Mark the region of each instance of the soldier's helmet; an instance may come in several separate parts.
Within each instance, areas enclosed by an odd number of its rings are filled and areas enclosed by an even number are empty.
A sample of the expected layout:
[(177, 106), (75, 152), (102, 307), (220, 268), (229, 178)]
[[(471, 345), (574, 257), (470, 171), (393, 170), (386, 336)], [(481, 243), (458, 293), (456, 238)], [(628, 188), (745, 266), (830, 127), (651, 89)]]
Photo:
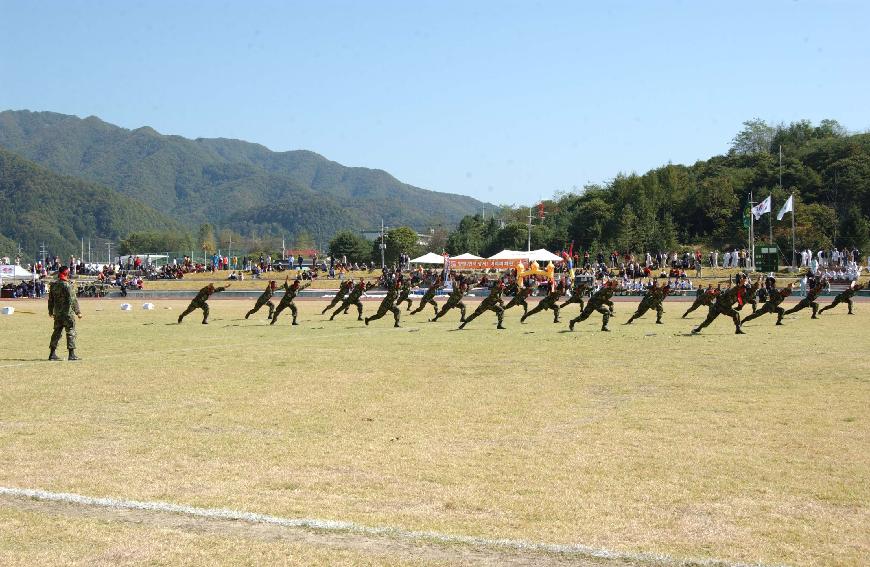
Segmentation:
[(276, 281), (274, 280), (270, 280), (269, 283), (269, 287), (274, 291), (276, 288)]
[(214, 290), (215, 288), (215, 287), (214, 283), (209, 283), (207, 287), (208, 287), (209, 290)]

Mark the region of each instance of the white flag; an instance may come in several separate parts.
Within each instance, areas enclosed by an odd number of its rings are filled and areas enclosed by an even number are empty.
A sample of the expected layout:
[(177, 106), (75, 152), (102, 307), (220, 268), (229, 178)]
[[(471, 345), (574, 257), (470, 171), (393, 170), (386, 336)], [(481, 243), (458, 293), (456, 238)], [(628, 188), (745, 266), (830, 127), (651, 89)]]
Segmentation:
[(783, 206), (778, 213), (777, 218), (778, 221), (781, 221), (786, 213), (793, 212), (793, 194), (787, 200)]
[(763, 214), (771, 212), (771, 208), (772, 202), (771, 196), (768, 196), (765, 200), (761, 202), (752, 208), (752, 213), (755, 219), (755, 220), (759, 220)]

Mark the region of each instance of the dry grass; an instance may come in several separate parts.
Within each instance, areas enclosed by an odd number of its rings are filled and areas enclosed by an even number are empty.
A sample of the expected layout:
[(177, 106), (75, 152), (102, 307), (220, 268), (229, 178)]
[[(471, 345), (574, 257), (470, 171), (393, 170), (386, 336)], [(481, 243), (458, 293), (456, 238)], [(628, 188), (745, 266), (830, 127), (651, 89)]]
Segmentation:
[[(159, 302), (157, 311), (119, 312), (117, 301), (83, 301), (85, 318), (80, 325), (81, 363), (43, 363), (50, 327), (44, 304), (16, 303), (19, 313), (0, 319), (2, 389), (0, 393), (0, 481), (1, 485), (254, 511), (282, 516), (339, 519), (366, 524), (558, 543), (579, 543), (619, 550), (770, 563), (861, 564), (869, 556), (870, 446), (867, 329), (870, 305), (861, 302), (852, 318), (841, 308), (811, 322), (804, 311), (777, 328), (769, 317), (748, 324), (746, 336), (735, 336), (730, 322), (717, 322), (698, 337), (684, 335), (700, 319), (678, 320), (687, 303), (666, 304), (665, 326), (655, 326), (650, 315), (628, 327), (621, 326), (635, 304), (619, 304), (610, 335), (598, 332), (601, 320), (587, 321), (568, 334), (544, 313), (520, 326), (518, 310), (508, 312), (507, 331), (495, 332), (493, 316), (484, 315), (462, 332), (453, 332), (458, 313), (432, 325), (420, 314), (393, 330), (388, 316), (366, 328), (350, 316), (325, 323), (320, 302), (301, 302), (301, 327), (241, 319), (251, 302), (213, 301), (211, 326), (199, 325), (196, 313), (181, 326), (171, 324), (185, 302)], [(68, 519), (70, 533), (86, 541), (100, 526)], [(3, 550), (11, 555), (28, 544), (13, 537)], [(34, 530), (51, 530), (50, 520), (41, 519)], [(144, 534), (159, 550), (161, 534)], [(231, 544), (215, 544), (216, 554)]]

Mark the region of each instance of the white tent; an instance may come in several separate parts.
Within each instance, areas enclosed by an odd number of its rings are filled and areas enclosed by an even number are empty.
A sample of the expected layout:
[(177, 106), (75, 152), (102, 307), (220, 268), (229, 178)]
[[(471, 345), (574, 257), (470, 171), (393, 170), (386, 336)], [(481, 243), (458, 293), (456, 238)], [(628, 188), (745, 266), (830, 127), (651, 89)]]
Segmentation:
[(11, 264), (7, 265), (0, 265), (0, 280), (6, 279), (19, 280), (27, 280), (35, 278), (33, 274), (19, 265), (14, 265)]
[(506, 249), (488, 258), (491, 260), (510, 260), (514, 259), (518, 260), (527, 258), (526, 252), (514, 251)]
[(444, 258), (442, 255), (431, 252), (417, 258), (411, 260), (410, 263), (425, 264), (444, 264)]
[(483, 258), (472, 254), (470, 253), (463, 253), (463, 254), (456, 256), (451, 257), (450, 259), (453, 260), (482, 260)]
[(540, 263), (545, 262), (551, 262), (555, 263), (562, 262), (564, 259), (550, 252), (545, 249), (539, 249), (529, 252), (525, 252), (528, 256), (529, 261), (536, 261)]

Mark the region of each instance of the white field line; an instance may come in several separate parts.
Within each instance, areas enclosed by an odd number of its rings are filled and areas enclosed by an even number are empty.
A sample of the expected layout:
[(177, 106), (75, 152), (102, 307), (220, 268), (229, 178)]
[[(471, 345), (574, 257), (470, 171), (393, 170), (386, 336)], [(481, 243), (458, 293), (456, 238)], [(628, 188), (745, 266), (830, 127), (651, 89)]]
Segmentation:
[(91, 497), (77, 494), (52, 492), (40, 490), (0, 486), (0, 496), (24, 497), (41, 501), (58, 502), (91, 507), (171, 513), (201, 518), (240, 521), (292, 528), (301, 528), (318, 531), (340, 531), (357, 533), (370, 536), (384, 536), (408, 540), (424, 540), (437, 543), (476, 546), (604, 559), (672, 565), (685, 565), (733, 567), (764, 567), (759, 564), (736, 563), (717, 559), (679, 559), (663, 554), (622, 552), (576, 544), (552, 544), (513, 539), (490, 539), (472, 536), (446, 534), (429, 531), (413, 531), (390, 527), (367, 526), (345, 521), (303, 518), (285, 518), (257, 513), (218, 508), (205, 508), (154, 501), (141, 501)]

